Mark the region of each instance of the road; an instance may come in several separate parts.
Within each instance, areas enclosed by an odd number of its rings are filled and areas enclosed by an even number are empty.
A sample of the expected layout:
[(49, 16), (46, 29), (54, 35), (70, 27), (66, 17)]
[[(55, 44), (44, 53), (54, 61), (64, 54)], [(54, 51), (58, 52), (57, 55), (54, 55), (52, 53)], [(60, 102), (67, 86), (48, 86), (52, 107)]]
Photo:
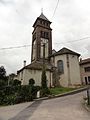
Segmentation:
[(82, 92), (74, 95), (71, 95), (63, 97), (61, 97), (53, 99), (45, 100), (41, 101), (37, 101), (28, 106), (17, 114), (17, 115), (7, 120), (90, 120), (90, 112), (89, 112), (85, 109), (83, 104), (82, 103), (83, 97), (85, 93), (86, 92)]

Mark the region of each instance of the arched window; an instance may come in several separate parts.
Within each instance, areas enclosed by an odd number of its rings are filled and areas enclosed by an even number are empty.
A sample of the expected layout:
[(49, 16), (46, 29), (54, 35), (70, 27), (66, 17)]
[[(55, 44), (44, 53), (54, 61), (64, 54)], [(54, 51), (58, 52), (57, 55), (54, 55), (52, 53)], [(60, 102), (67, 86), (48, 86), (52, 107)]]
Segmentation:
[(63, 72), (64, 74), (64, 70), (63, 61), (62, 60), (58, 60), (57, 63), (58, 72), (62, 74)]

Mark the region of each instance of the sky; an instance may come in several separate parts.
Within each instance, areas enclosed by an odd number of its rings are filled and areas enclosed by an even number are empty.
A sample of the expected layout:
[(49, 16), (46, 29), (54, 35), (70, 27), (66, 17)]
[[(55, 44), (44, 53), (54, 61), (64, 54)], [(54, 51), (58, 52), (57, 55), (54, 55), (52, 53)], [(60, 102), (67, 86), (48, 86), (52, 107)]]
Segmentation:
[[(31, 63), (31, 52), (32, 34), (33, 28), (32, 26), (36, 19), (41, 14), (41, 10), (43, 7), (43, 14), (52, 22), (51, 26), (52, 30), (52, 44), (53, 48), (57, 51), (64, 47), (66, 47), (76, 52), (80, 53), (83, 59), (88, 58), (90, 57), (90, 0), (0, 0), (0, 66), (4, 66), (8, 74), (12, 73), (16, 73), (17, 71), (23, 67), (23, 61), (26, 60), (28, 65), (29, 64)], [(17, 47), (20, 46), (25, 46), (23, 47), (10, 49), (13, 47)], [(11, 48), (9, 49), (2, 49), (4, 48)], [(26, 46), (29, 45), (31, 46)]]

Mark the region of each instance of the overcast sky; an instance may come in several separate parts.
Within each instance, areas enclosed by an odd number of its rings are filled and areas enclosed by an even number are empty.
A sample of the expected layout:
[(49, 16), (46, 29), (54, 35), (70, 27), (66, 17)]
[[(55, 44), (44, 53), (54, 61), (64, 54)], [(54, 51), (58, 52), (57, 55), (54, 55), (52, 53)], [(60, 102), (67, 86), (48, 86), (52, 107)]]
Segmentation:
[[(23, 60), (26, 60), (28, 65), (31, 61), (31, 46), (14, 49), (1, 49), (4, 48), (13, 47), (27, 45), (31, 45), (32, 37), (32, 32), (33, 30), (32, 26), (36, 19), (41, 13), (41, 8), (43, 8), (43, 12), (46, 17), (52, 22), (51, 27), (53, 29), (52, 34), (53, 49), (58, 50), (62, 48), (62, 47), (66, 47), (81, 54), (82, 58), (86, 58), (90, 57), (90, 0), (59, 0), (59, 3), (57, 7), (56, 11), (54, 11), (56, 7), (57, 3), (58, 0), (0, 0), (0, 66), (3, 65), (7, 71), (8, 74), (14, 72), (16, 73), (18, 69), (22, 68), (23, 66)], [(86, 38), (87, 39), (82, 39), (82, 38)]]

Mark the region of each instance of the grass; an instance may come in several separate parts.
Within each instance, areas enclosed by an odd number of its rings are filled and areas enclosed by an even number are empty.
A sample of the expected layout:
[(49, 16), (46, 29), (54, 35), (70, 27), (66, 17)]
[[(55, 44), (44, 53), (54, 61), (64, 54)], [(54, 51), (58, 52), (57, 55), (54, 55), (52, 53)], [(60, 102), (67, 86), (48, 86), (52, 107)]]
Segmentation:
[(76, 89), (74, 88), (70, 88), (58, 87), (54, 87), (56, 88), (52, 88), (51, 87), (50, 92), (52, 95), (56, 95), (68, 92)]

